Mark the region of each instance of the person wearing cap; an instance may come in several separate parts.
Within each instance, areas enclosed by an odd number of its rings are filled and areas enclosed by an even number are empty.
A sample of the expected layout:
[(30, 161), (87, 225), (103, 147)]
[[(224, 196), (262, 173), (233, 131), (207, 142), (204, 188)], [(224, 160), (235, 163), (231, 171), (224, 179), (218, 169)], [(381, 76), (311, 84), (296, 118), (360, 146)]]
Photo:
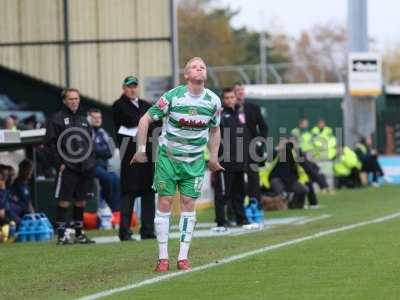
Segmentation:
[[(114, 124), (117, 134), (117, 143), (120, 148), (121, 158), (121, 188), (122, 198), (119, 237), (121, 241), (129, 241), (133, 240), (130, 226), (135, 197), (141, 197), (141, 226), (140, 231), (141, 239), (155, 238), (154, 231), (155, 203), (155, 194), (152, 188), (154, 165), (150, 158), (148, 163), (140, 164), (130, 165), (130, 159), (136, 151), (136, 144), (135, 139), (138, 125), (141, 118), (151, 106), (148, 102), (138, 97), (139, 91), (138, 85), (139, 85), (138, 79), (134, 76), (129, 76), (124, 79), (122, 86), (122, 94), (119, 99), (115, 101), (112, 108)], [(149, 131), (148, 137), (152, 137), (152, 131), (161, 124), (155, 123)], [(147, 155), (152, 158), (152, 147), (149, 143)]]

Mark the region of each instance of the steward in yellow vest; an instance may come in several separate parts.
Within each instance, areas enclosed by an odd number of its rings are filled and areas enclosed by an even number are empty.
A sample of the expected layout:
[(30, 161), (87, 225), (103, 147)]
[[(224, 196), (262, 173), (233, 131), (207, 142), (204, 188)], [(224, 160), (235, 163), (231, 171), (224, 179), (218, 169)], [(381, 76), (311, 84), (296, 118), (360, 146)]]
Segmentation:
[(326, 126), (325, 121), (321, 119), (313, 129), (312, 127), (311, 133), (313, 137), (313, 147), (312, 154), (315, 159), (320, 160), (333, 160), (336, 155), (336, 148), (337, 144), (336, 137), (334, 136), (332, 128)]
[(309, 124), (307, 119), (300, 119), (299, 122), (298, 127), (292, 129), (291, 134), (292, 138), (294, 138), (299, 146), (302, 152), (305, 153), (309, 152), (313, 150), (313, 136), (309, 130), (308, 125)]
[(362, 165), (355, 152), (346, 146), (338, 151), (338, 155), (334, 163), (333, 167), (336, 184), (337, 189), (343, 187), (353, 188), (360, 187), (361, 184), (360, 179), (360, 173)]

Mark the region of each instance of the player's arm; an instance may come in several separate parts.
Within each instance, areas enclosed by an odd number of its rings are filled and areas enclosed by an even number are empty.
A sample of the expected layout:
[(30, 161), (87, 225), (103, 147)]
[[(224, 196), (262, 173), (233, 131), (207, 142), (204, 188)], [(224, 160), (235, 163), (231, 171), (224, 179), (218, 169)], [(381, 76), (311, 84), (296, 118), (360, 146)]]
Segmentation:
[(143, 163), (147, 161), (146, 150), (146, 146), (147, 136), (150, 125), (153, 121), (158, 121), (163, 119), (167, 114), (169, 110), (170, 100), (170, 96), (168, 92), (167, 92), (150, 108), (148, 110), (141, 118), (138, 125), (137, 142), (137, 151), (131, 160), (131, 164), (135, 162)]
[(132, 158), (130, 163), (132, 164), (132, 163), (136, 162), (143, 163), (147, 161), (146, 150), (147, 135), (149, 127), (153, 120), (150, 116), (148, 112), (146, 112), (141, 118), (138, 125), (137, 140), (137, 148), (136, 152)]
[(217, 126), (215, 127), (211, 127), (210, 129), (209, 136), (209, 140), (208, 147), (210, 151), (210, 155), (208, 164), (208, 168), (213, 172), (220, 171), (224, 171), (224, 168), (219, 164), (218, 159), (218, 151), (220, 146), (221, 140), (221, 135), (220, 128), (221, 127)]

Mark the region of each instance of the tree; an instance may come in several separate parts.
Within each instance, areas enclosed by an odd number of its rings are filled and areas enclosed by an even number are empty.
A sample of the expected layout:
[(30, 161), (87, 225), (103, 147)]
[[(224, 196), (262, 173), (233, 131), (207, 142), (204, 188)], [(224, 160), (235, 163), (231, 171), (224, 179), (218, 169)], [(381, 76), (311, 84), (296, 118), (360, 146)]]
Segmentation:
[(344, 26), (333, 23), (315, 25), (310, 29), (301, 33), (299, 38), (295, 44), (292, 55), (294, 63), (294, 67), (288, 72), (287, 79), (294, 82), (321, 81), (328, 82), (334, 82), (340, 79), (343, 72), (346, 68), (346, 32)]
[(400, 83), (400, 46), (396, 46), (386, 50), (383, 56), (383, 68), (386, 82), (389, 83)]
[[(179, 2), (178, 9), (178, 21), (180, 66), (183, 67), (188, 59), (194, 56), (200, 56), (204, 58), (209, 66), (251, 65), (260, 63), (259, 46), (260, 33), (258, 32), (249, 30), (245, 27), (238, 29), (233, 28), (230, 23), (232, 18), (239, 12), (235, 11), (228, 7), (216, 8), (211, 7), (213, 0), (186, 0)], [(290, 49), (287, 36), (281, 33), (275, 34), (268, 33), (267, 36), (268, 42), (267, 57), (268, 63), (286, 63), (290, 61)], [(218, 80), (219, 86), (225, 86), (230, 85), (241, 78), (237, 71), (225, 71), (220, 73), (210, 72), (211, 84)], [(252, 82), (256, 82), (256, 72), (248, 73)], [(281, 76), (284, 76), (283, 70)]]

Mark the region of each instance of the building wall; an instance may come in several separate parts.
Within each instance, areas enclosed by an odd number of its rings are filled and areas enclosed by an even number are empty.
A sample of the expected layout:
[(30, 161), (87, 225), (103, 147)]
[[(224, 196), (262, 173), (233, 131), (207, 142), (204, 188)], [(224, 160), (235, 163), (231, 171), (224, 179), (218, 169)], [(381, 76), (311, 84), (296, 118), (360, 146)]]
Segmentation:
[(297, 126), (300, 118), (308, 118), (310, 129), (315, 126), (319, 119), (324, 119), (327, 125), (333, 129), (335, 134), (335, 129), (339, 128), (343, 128), (343, 121), (341, 105), (342, 98), (304, 99), (257, 99), (253, 98), (248, 100), (259, 105), (264, 118), (269, 128), (269, 137), (273, 137), (273, 141), (274, 145), (278, 145), (280, 137), (290, 134), (290, 131)]
[[(110, 104), (120, 93), (122, 79), (128, 75), (136, 75), (142, 83), (147, 76), (171, 76), (172, 72), (170, 34), (170, 0), (68, 0), (70, 69), (70, 85), (79, 88), (84, 95)], [(64, 0), (0, 0), (0, 65), (59, 86), (66, 86), (64, 38)]]

